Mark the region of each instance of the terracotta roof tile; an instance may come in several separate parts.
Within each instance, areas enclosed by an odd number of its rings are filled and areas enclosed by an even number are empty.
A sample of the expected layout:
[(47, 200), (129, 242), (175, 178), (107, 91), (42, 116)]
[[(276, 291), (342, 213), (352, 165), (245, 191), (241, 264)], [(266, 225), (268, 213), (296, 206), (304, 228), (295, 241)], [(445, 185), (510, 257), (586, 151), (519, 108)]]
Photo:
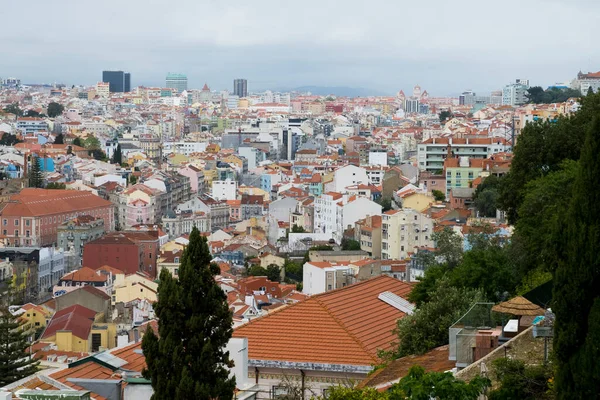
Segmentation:
[(247, 337), (249, 342), (249, 359), (371, 366), (379, 361), (377, 354), (378, 349), (389, 349), (396, 336), (393, 332), (397, 320), (406, 315), (402, 311), (378, 299), (379, 294), (389, 291), (406, 298), (412, 288), (410, 284), (385, 276), (382, 276), (340, 289), (314, 296), (290, 306), (275, 311), (238, 328), (234, 332), (234, 337)]

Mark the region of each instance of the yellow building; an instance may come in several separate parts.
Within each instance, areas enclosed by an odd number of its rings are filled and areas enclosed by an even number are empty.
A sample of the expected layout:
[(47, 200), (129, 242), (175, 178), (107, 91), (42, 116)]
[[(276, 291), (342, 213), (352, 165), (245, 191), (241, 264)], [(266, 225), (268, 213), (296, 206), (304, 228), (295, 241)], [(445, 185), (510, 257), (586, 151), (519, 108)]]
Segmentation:
[(259, 256), (260, 260), (260, 266), (264, 268), (267, 268), (268, 266), (273, 264), (278, 266), (282, 268), (285, 263), (285, 259), (283, 258), (267, 252), (262, 255)]
[(20, 308), (24, 312), (19, 316), (24, 322), (22, 329), (27, 332), (33, 332), (36, 330), (41, 329), (46, 327), (51, 315), (49, 311), (42, 307), (31, 303), (27, 303)]
[(256, 187), (248, 186), (240, 186), (238, 189), (238, 194), (239, 192), (240, 196), (244, 194), (251, 195), (259, 195), (263, 196), (265, 202), (270, 200), (270, 194), (264, 190)]
[(120, 302), (127, 303), (136, 299), (145, 299), (151, 302), (157, 302), (157, 290), (158, 284), (142, 275), (135, 273), (137, 274), (124, 275), (118, 276), (114, 284), (112, 299), (113, 305)]
[(116, 328), (115, 324), (102, 322), (105, 314), (96, 312), (80, 305), (73, 305), (55, 313), (45, 330), (41, 336), (40, 341), (45, 342), (54, 343), (59, 351), (90, 352), (96, 352), (102, 349), (109, 349), (116, 346)]
[(402, 208), (409, 208), (421, 212), (428, 208), (435, 203), (435, 199), (431, 196), (420, 193), (412, 193), (402, 198)]

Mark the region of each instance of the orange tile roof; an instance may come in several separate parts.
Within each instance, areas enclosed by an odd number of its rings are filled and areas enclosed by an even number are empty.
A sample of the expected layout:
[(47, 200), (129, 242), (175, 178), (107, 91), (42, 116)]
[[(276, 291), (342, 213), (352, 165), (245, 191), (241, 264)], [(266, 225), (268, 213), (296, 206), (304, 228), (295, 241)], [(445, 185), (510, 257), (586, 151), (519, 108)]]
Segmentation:
[(376, 278), (333, 291), (313, 296), (288, 307), (282, 308), (238, 328), (234, 332), (233, 337), (247, 337), (249, 344), (249, 358), (256, 360), (269, 360), (369, 366), (380, 361), (377, 355), (379, 349), (389, 350), (396, 337), (393, 332), (397, 320), (407, 315), (398, 309), (378, 299), (379, 294), (389, 291), (405, 299), (413, 287), (409, 284), (384, 275)]
[(64, 213), (74, 213), (79, 211), (92, 210), (101, 207), (112, 207), (112, 203), (97, 196), (90, 192), (85, 191), (26, 188), (19, 193), (10, 197), (11, 201), (7, 203), (1, 212), (2, 215), (11, 216), (29, 216), (50, 215)]
[(119, 368), (121, 369), (131, 371), (141, 372), (146, 366), (145, 358), (141, 352), (141, 341), (127, 346), (122, 348), (116, 349), (110, 351), (113, 355), (127, 361), (127, 363)]
[(376, 371), (358, 385), (360, 387), (386, 387), (396, 382), (407, 375), (410, 368), (415, 365), (420, 365), (428, 372), (444, 372), (450, 370), (455, 367), (455, 362), (448, 360), (449, 354), (449, 347), (446, 345), (434, 349), (422, 355), (413, 355), (401, 358), (393, 361), (386, 367)]
[[(70, 378), (93, 379), (114, 379), (112, 370), (100, 364), (99, 364), (92, 361), (83, 363), (72, 368), (66, 368), (49, 375), (49, 377), (54, 379), (76, 390), (88, 390), (77, 385), (68, 379)], [(104, 397), (91, 393), (92, 397), (97, 400), (104, 400)]]
[(83, 267), (78, 270), (72, 272), (65, 275), (61, 278), (61, 281), (91, 282), (106, 282), (109, 276), (105, 275), (99, 274), (94, 270), (88, 267)]

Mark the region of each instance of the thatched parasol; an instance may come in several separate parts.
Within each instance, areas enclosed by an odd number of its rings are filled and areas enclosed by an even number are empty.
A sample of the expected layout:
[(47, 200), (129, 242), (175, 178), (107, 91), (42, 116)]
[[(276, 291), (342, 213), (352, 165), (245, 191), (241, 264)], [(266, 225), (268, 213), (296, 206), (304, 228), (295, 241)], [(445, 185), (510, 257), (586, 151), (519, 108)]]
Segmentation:
[(518, 296), (509, 300), (496, 305), (492, 307), (492, 311), (507, 314), (518, 316), (535, 316), (544, 315), (545, 310), (538, 306), (521, 296)]

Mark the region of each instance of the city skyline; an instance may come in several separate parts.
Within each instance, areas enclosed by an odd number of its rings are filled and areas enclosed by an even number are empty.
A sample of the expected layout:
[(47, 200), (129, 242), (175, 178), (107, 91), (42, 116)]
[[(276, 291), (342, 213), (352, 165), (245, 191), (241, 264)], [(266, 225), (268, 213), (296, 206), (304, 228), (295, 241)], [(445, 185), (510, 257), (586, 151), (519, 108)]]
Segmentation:
[[(600, 70), (600, 54), (591, 54), (595, 10), (600, 11), (600, 4), (588, 0), (572, 2), (534, 0), (527, 2), (508, 1), (495, 6), (494, 13), (480, 15), (480, 4), (470, 0), (451, 5), (436, 1), (420, 4), (405, 5), (379, 1), (368, 3), (347, 3), (343, 8), (335, 7), (336, 17), (317, 11), (324, 8), (324, 4), (311, 1), (292, 5), (285, 12), (268, 0), (258, 5), (239, 2), (227, 5), (184, 2), (177, 8), (150, 7), (139, 1), (119, 3), (108, 1), (103, 10), (93, 10), (95, 17), (93, 24), (83, 17), (93, 11), (86, 4), (69, 1), (59, 10), (49, 4), (35, 0), (32, 5), (37, 11), (28, 23), (39, 25), (56, 18), (70, 22), (45, 33), (46, 39), (43, 44), (34, 32), (24, 32), (18, 19), (7, 20), (0, 28), (6, 44), (5, 52), (13, 56), (0, 60), (0, 77), (17, 76), (25, 82), (93, 85), (98, 81), (98, 70), (116, 68), (130, 71), (136, 77), (132, 85), (163, 86), (165, 72), (178, 71), (189, 76), (189, 88), (201, 88), (206, 81), (215, 90), (231, 90), (231, 80), (244, 75), (253, 91), (287, 89), (310, 85), (361, 88), (391, 94), (418, 84), (437, 95), (455, 95), (467, 89), (482, 93), (497, 90), (518, 76), (530, 77), (533, 85), (546, 86), (573, 78), (580, 69), (585, 72)], [(535, 21), (553, 20), (557, 15), (579, 21), (560, 34), (549, 24), (535, 25)], [(46, 43), (58, 43), (76, 33), (78, 40), (65, 47), (54, 48)], [(197, 13), (200, 17), (198, 26), (182, 24), (181, 20)], [(146, 22), (132, 29), (127, 17), (134, 14)], [(14, 15), (21, 11), (16, 4), (10, 4), (6, 13)], [(398, 34), (398, 23), (402, 32), (415, 34)], [(122, 10), (117, 14), (110, 12), (114, 9)], [(157, 23), (166, 19), (175, 22)], [(38, 68), (43, 59), (44, 69)]]

